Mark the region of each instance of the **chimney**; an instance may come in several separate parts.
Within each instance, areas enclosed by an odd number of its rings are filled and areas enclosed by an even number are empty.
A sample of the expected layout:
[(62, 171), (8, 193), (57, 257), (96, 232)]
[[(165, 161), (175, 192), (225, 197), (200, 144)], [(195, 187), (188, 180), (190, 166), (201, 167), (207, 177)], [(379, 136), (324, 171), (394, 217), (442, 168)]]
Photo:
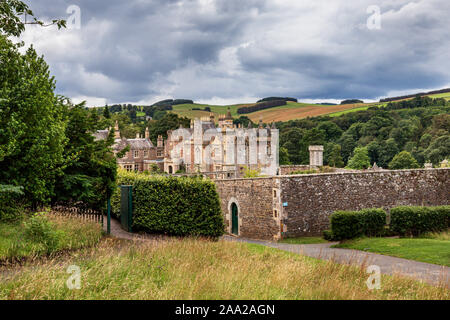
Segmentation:
[(310, 158), (310, 166), (313, 167), (323, 166), (323, 155), (324, 147), (322, 146), (309, 146)]
[(163, 139), (162, 135), (159, 135), (157, 139), (157, 146), (158, 148), (162, 148), (163, 146)]
[(114, 138), (116, 139), (120, 139), (120, 133), (118, 121), (116, 120), (114, 129), (115, 131), (115, 133)]
[(149, 129), (150, 128), (146, 127), (145, 134), (145, 139), (147, 139), (148, 141), (149, 137)]

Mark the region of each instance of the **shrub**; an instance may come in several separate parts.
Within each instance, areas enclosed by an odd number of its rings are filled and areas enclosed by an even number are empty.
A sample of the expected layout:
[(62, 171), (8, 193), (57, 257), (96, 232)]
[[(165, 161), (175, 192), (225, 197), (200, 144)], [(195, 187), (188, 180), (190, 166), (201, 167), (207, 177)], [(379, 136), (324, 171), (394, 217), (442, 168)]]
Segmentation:
[[(203, 236), (216, 238), (222, 235), (224, 231), (224, 224), (218, 195), (213, 181), (187, 177), (179, 178), (168, 176), (148, 176), (136, 173), (131, 173), (120, 171), (118, 177), (119, 184), (133, 185), (133, 230), (180, 236)], [(120, 210), (120, 189), (114, 193), (114, 200), (112, 204), (115, 214)]]
[(362, 226), (363, 232), (366, 236), (376, 236), (380, 235), (384, 232), (384, 228), (386, 224), (386, 216), (387, 218), (386, 212), (382, 209), (364, 209), (359, 212)]
[(331, 227), (332, 237), (337, 240), (350, 239), (355, 238), (362, 235), (363, 233), (361, 222), (358, 212), (354, 211), (337, 211), (332, 214), (330, 219), (331, 223)]
[(39, 213), (35, 213), (28, 221), (24, 222), (24, 232), (26, 239), (36, 243), (43, 246), (45, 251), (49, 254), (53, 253), (58, 249), (59, 243), (63, 236), (64, 236), (64, 232), (61, 230), (57, 230), (54, 226), (48, 219), (45, 212), (41, 212)]
[(22, 216), (23, 209), (19, 202), (20, 197), (23, 196), (23, 189), (24, 188), (10, 185), (0, 185), (0, 221), (6, 222), (10, 222), (18, 220)]
[(386, 221), (386, 212), (382, 209), (366, 209), (359, 211), (337, 211), (332, 214), (330, 218), (331, 224), (331, 234), (327, 234), (327, 237), (330, 237), (335, 240), (352, 239), (363, 235), (370, 236), (376, 236), (382, 234)]
[(391, 217), (390, 228), (395, 232), (403, 236), (418, 236), (427, 232), (436, 232), (448, 230), (448, 223), (450, 216), (450, 206), (426, 207), (401, 206), (391, 209)]
[(403, 152), (398, 153), (389, 164), (389, 169), (397, 170), (398, 169), (412, 169), (419, 168), (419, 165), (417, 161), (410, 153), (406, 151), (401, 151)]
[(335, 240), (335, 239), (331, 230), (324, 230), (323, 233), (323, 238), (328, 241), (332, 241)]

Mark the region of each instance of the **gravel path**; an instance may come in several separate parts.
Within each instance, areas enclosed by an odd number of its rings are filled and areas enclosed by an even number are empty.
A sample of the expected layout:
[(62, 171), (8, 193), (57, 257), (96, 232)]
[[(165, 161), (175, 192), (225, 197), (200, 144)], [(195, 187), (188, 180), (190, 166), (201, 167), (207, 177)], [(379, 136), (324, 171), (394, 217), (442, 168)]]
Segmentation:
[[(336, 261), (338, 263), (366, 267), (372, 265), (376, 265), (380, 267), (381, 273), (391, 275), (395, 274), (414, 278), (428, 283), (434, 285), (444, 284), (445, 286), (450, 287), (450, 268), (448, 267), (431, 264), (399, 258), (373, 253), (356, 250), (336, 248), (331, 248), (331, 246), (338, 243), (312, 244), (302, 245), (278, 243), (274, 242), (247, 239), (228, 236), (222, 236), (223, 241), (232, 241), (258, 244), (319, 259)], [(156, 236), (128, 233), (121, 228), (120, 222), (112, 218), (111, 223), (111, 235), (118, 238), (132, 240), (152, 240), (165, 238), (162, 236)], [(106, 218), (104, 228), (106, 231)]]

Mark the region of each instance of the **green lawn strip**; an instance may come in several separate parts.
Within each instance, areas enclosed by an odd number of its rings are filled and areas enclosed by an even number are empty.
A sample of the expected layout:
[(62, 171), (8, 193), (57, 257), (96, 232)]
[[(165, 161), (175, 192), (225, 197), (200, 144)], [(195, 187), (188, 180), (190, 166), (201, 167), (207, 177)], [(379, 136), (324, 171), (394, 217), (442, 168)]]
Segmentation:
[(320, 237), (300, 237), (298, 238), (289, 238), (281, 240), (280, 243), (293, 244), (315, 244), (328, 243), (328, 241)]
[(397, 238), (363, 238), (359, 239), (346, 241), (332, 247), (341, 248), (353, 249), (372, 252), (396, 257), (434, 264), (448, 266), (450, 266), (450, 241), (430, 239), (419, 239)]

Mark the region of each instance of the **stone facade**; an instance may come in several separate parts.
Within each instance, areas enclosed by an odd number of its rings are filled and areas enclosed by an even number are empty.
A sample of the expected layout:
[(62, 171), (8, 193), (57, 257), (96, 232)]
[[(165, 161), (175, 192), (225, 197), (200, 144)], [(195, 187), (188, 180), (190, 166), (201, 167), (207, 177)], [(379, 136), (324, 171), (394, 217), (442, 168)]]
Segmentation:
[(165, 144), (164, 171), (171, 174), (184, 170), (186, 174), (206, 173), (221, 173), (221, 178), (240, 177), (245, 168), (259, 171), (264, 175), (276, 175), (278, 168), (278, 131), (273, 125), (264, 127), (261, 120), (258, 129), (254, 129), (250, 123), (247, 129), (234, 125), (230, 110), (226, 115), (219, 117), (218, 127), (216, 127), (214, 115), (191, 121), (190, 129), (181, 127), (177, 130), (168, 131), (168, 138)]
[(422, 205), (429, 206), (450, 204), (450, 169), (416, 169), (418, 170), (373, 171), (285, 176), (279, 176), (267, 178), (221, 180), (216, 181), (226, 225), (226, 231), (230, 232), (231, 224), (230, 209), (233, 202), (237, 204), (239, 211), (239, 236), (258, 239), (267, 239), (271, 240), (285, 237), (319, 235), (325, 230), (329, 228), (329, 217), (335, 210), (357, 210), (365, 208), (383, 208), (388, 210), (393, 207), (401, 205)]
[[(160, 170), (164, 170), (164, 148), (162, 135), (158, 137), (157, 147), (154, 146), (149, 137), (149, 131), (147, 127), (143, 138), (138, 134), (135, 139), (128, 139), (121, 136), (118, 122), (116, 121), (114, 133), (115, 133), (115, 143), (113, 146), (114, 153), (116, 154), (128, 146), (130, 149), (122, 158), (116, 159), (119, 167), (128, 171), (136, 171), (140, 172), (152, 170), (152, 166), (157, 165)], [(107, 139), (110, 130), (99, 130), (93, 135), (97, 139)]]

